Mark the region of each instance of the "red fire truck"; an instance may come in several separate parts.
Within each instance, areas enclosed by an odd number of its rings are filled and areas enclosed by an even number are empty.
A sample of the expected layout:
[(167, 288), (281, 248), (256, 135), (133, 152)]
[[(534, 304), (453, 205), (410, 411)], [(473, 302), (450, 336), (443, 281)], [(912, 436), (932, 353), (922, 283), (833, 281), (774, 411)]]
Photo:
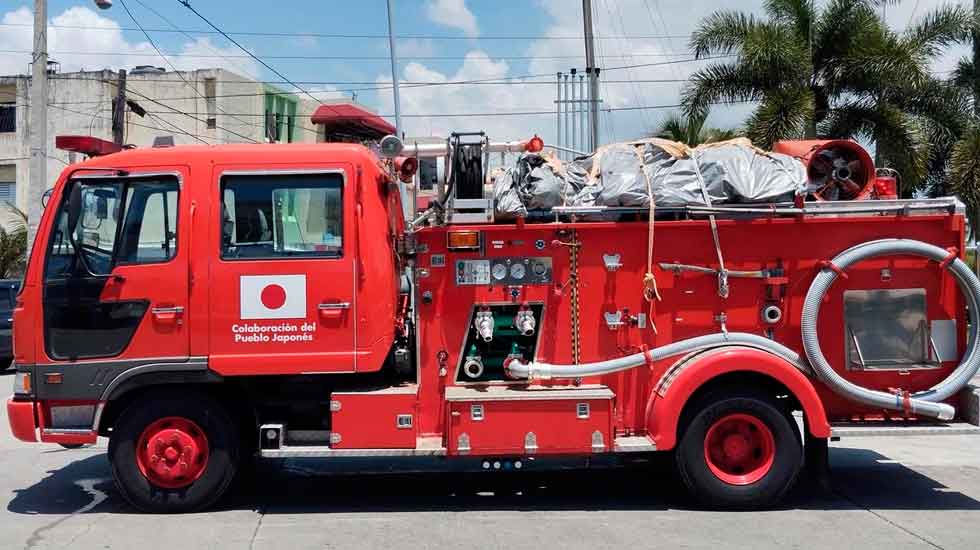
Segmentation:
[[(481, 156), (461, 153), (458, 143), (405, 145), (390, 136), (377, 151), (351, 144), (229, 145), (123, 150), (65, 168), (47, 202), (14, 313), (15, 385), (7, 407), (12, 433), (20, 440), (82, 445), (106, 436), (114, 480), (127, 500), (142, 511), (175, 512), (204, 509), (221, 497), (247, 459), (301, 457), (342, 461), (361, 471), (400, 467), (485, 471), (614, 466), (657, 453), (673, 453), (681, 479), (700, 500), (712, 507), (756, 508), (776, 503), (804, 470), (825, 467), (828, 439), (858, 433), (964, 431), (959, 393), (980, 366), (976, 321), (969, 325), (966, 311), (977, 311), (980, 284), (964, 262), (964, 207), (954, 199), (880, 200), (889, 183), (862, 165), (870, 191), (850, 201), (804, 201), (759, 205), (696, 205), (671, 208), (557, 207), (545, 215), (496, 223), (484, 194)], [(459, 178), (416, 219), (406, 223), (399, 185), (424, 158), (457, 156), (453, 169), (477, 168), (480, 177)], [(541, 141), (493, 143), (483, 139), (481, 152), (538, 150)], [(802, 145), (804, 161), (825, 144)]]

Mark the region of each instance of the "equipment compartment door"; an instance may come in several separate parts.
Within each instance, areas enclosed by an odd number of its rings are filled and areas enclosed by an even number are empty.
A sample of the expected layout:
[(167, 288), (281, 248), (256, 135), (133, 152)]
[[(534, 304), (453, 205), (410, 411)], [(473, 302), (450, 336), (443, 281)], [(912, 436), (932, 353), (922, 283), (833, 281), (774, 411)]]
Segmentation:
[(336, 168), (313, 171), (246, 171), (228, 168), (216, 171), (215, 197), (212, 221), (220, 230), (218, 256), (211, 263), (211, 368), (223, 374), (290, 374), (331, 372), (351, 372), (355, 370), (355, 272), (353, 197), (346, 186), (344, 169)]

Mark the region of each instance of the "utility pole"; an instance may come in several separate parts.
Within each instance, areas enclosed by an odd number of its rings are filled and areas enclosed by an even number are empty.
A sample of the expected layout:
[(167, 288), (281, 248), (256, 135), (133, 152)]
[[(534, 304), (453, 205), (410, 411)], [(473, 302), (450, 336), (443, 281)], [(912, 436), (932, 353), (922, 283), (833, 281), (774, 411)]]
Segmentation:
[(396, 135), (401, 139), (403, 130), (401, 119), (398, 68), (396, 48), (396, 42), (393, 19), (393, 0), (387, 0), (387, 13), (390, 56), (393, 84), (393, 96), (395, 116)]
[(120, 146), (124, 145), (125, 133), (126, 92), (126, 79), (127, 75), (126, 71), (121, 69), (118, 73), (117, 90), (116, 97), (113, 102), (112, 122), (113, 142)]
[(589, 85), (588, 100), (589, 134), (588, 152), (596, 149), (599, 144), (599, 133), (598, 100), (598, 85), (599, 69), (595, 66), (594, 43), (591, 0), (583, 0), (583, 10), (586, 62), (586, 73)]
[(30, 253), (42, 211), (42, 198), (47, 186), (47, 113), (48, 91), (47, 66), (48, 62), (46, 28), (47, 0), (34, 0), (34, 38), (32, 62), (32, 74), (30, 98), (30, 179), (28, 183), (27, 204), (28, 228), (27, 253)]

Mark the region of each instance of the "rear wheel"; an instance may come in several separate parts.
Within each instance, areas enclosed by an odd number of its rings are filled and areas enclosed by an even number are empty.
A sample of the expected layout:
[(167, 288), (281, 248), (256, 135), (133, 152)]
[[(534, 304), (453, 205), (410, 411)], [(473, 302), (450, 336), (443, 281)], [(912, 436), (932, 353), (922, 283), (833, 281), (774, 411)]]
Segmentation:
[(695, 403), (676, 451), (676, 460), (679, 473), (686, 486), (699, 501), (708, 507), (749, 509), (769, 506), (775, 503), (791, 488), (799, 473), (803, 457), (798, 428), (793, 418), (768, 396), (747, 390), (736, 391), (714, 392)]
[(147, 512), (179, 513), (203, 509), (213, 504), (224, 494), (235, 475), (238, 466), (240, 445), (238, 430), (225, 409), (214, 399), (206, 395), (196, 395), (179, 398), (156, 394), (136, 401), (121, 414), (114, 427), (108, 450), (115, 482), (124, 496), (134, 507)]

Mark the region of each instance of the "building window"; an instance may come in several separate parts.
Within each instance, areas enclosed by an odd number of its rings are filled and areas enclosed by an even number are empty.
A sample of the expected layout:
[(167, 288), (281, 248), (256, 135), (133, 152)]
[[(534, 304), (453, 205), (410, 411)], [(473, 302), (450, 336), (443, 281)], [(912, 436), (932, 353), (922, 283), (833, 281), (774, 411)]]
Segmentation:
[(207, 129), (212, 129), (216, 128), (216, 113), (217, 109), (216, 100), (216, 79), (209, 77), (204, 79), (205, 96), (206, 102), (207, 124)]
[(11, 204), (16, 204), (16, 166), (12, 164), (0, 165), (0, 207), (5, 201)]
[(12, 102), (0, 103), (0, 132), (16, 132), (16, 104)]
[(5, 201), (15, 205), (16, 202), (16, 183), (12, 181), (0, 181), (0, 203)]

